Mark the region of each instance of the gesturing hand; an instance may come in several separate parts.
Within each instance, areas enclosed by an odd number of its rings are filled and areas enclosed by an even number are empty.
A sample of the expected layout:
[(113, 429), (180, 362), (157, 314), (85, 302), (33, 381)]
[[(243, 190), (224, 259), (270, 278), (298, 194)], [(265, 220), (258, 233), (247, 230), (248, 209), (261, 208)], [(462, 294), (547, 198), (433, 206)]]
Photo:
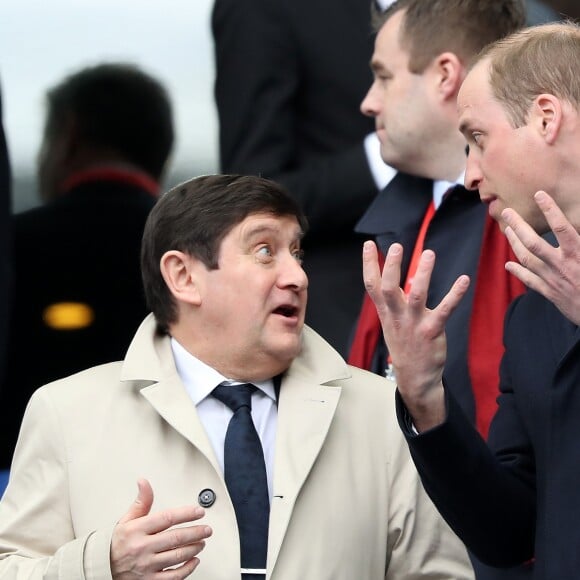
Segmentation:
[(580, 324), (580, 236), (554, 201), (547, 193), (540, 191), (535, 194), (535, 201), (545, 217), (560, 246), (555, 248), (543, 239), (511, 208), (506, 208), (502, 213), (502, 218), (507, 225), (505, 234), (520, 263), (506, 262), (506, 269), (518, 278), (527, 286), (540, 293), (553, 303), (567, 318), (576, 324)]
[(138, 481), (138, 496), (127, 512), (119, 521), (114, 530), (111, 543), (111, 567), (112, 575), (115, 580), (128, 580), (136, 578), (153, 578), (177, 580), (183, 579), (193, 572), (199, 563), (197, 556), (205, 546), (204, 540), (212, 534), (210, 526), (200, 525), (172, 527), (200, 519), (204, 514), (203, 508), (194, 505), (168, 509), (160, 512), (149, 514), (153, 501), (153, 491), (149, 482), (143, 479)]
[(429, 285), (435, 261), (435, 255), (430, 249), (423, 252), (407, 297), (400, 286), (403, 249), (400, 244), (394, 244), (389, 248), (381, 278), (377, 257), (377, 248), (373, 242), (366, 242), (363, 251), (363, 276), (366, 289), (377, 309), (384, 335), (392, 360), (398, 388), (418, 430), (424, 430), (443, 422), (445, 415), (442, 378), (446, 355), (445, 323), (467, 290), (469, 283), (468, 276), (460, 276), (438, 306), (431, 310), (426, 307)]

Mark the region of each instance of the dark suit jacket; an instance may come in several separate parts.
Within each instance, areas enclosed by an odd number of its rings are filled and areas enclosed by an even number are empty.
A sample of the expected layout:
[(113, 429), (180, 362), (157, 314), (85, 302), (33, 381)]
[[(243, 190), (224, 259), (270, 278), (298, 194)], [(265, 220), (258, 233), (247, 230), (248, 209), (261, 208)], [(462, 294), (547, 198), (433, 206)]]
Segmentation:
[[(123, 358), (133, 334), (147, 312), (142, 289), (139, 261), (141, 239), (145, 221), (156, 200), (151, 194), (135, 186), (116, 181), (97, 181), (81, 184), (51, 204), (16, 215), (14, 221), (15, 300), (11, 319), (8, 369), (0, 402), (0, 423), (3, 427), (0, 442), (0, 468), (8, 468), (25, 406), (33, 391), (45, 383), (95, 365)], [(42, 315), (47, 306), (62, 301), (87, 303), (94, 310), (95, 318), (91, 326), (76, 330), (56, 330), (46, 325)]]
[(437, 506), (458, 534), (481, 559), (497, 566), (511, 565), (535, 556), (535, 578), (545, 580), (574, 580), (578, 578), (580, 567), (580, 528), (578, 517), (580, 505), (580, 334), (576, 327), (561, 315), (553, 305), (536, 293), (531, 291), (515, 301), (506, 316), (505, 337), (506, 352), (501, 367), (501, 393), (498, 411), (491, 426), (488, 448), (471, 427), (448, 389), (448, 418), (440, 427), (415, 437), (410, 434), (408, 418), (399, 398), (398, 405), (399, 419), (426, 487)]
[(216, 0), (212, 20), (215, 43), (217, 73), (215, 91), (220, 123), (221, 171), (262, 175), (282, 182), (301, 203), (310, 223), (310, 231), (305, 241), (305, 267), (310, 280), (307, 322), (343, 353), (363, 295), (361, 256), (363, 239), (353, 232), (353, 227), (377, 192), (364, 154), (363, 137), (374, 130), (374, 121), (359, 113), (360, 104), (372, 82), (369, 65), (374, 41), (370, 25), (370, 4), (365, 0), (343, 0), (331, 3), (323, 0)]

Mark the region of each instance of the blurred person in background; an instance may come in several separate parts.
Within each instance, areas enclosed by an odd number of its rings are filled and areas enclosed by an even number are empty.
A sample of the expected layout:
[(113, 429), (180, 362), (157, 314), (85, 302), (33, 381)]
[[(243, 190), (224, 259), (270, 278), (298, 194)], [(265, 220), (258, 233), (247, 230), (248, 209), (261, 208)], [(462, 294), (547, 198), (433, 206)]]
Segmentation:
[(6, 363), (5, 351), (7, 342), (8, 321), (10, 309), (12, 276), (11, 269), (11, 221), (10, 217), (11, 207), (11, 172), (7, 145), (2, 122), (2, 103), (0, 95), (0, 391)]
[[(11, 175), (8, 151), (2, 121), (2, 105), (0, 96), (0, 398), (2, 391), (2, 380), (4, 376), (6, 364), (6, 357), (8, 322), (11, 309), (12, 289), (12, 274), (11, 263), (12, 259), (11, 236), (11, 221), (10, 217), (11, 207)], [(0, 496), (7, 482), (7, 473), (4, 465), (0, 465)], [(2, 428), (2, 437), (5, 432)]]
[(24, 408), (32, 392), (41, 385), (85, 368), (123, 357), (136, 328), (147, 311), (142, 289), (139, 266), (139, 249), (145, 221), (159, 194), (161, 181), (174, 139), (172, 109), (166, 89), (155, 79), (131, 64), (105, 63), (83, 69), (69, 76), (48, 91), (44, 136), (38, 157), (38, 184), (44, 205), (14, 216), (14, 304), (10, 321), (8, 365), (0, 400), (0, 467), (9, 466)]

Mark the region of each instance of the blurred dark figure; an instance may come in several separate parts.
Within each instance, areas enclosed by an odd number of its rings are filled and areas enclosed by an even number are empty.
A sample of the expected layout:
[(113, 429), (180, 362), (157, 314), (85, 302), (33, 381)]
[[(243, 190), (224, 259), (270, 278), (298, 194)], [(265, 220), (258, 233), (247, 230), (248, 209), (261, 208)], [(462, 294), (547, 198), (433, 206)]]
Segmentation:
[(10, 307), (12, 273), (10, 265), (11, 261), (11, 238), (10, 234), (11, 228), (10, 220), (11, 204), (11, 175), (7, 145), (2, 123), (2, 102), (0, 97), (0, 385), (5, 369), (8, 322)]
[(139, 265), (140, 244), (145, 221), (159, 194), (161, 180), (174, 138), (171, 106), (165, 89), (153, 78), (130, 64), (102, 64), (73, 74), (48, 92), (44, 137), (38, 157), (38, 177), (41, 197), (45, 205), (14, 216), (14, 239), (15, 301), (11, 319), (8, 368), (0, 403), (0, 423), (2, 430), (0, 449), (0, 468), (9, 466), (24, 408), (33, 391), (47, 382), (98, 364), (123, 358), (133, 334), (147, 312), (143, 295)]

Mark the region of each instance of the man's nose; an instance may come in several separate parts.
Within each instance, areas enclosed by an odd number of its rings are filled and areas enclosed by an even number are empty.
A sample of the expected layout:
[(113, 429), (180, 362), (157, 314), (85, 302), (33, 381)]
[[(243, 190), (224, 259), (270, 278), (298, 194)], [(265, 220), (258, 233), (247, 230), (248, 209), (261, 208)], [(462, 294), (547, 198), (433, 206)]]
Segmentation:
[(480, 184), (482, 180), (482, 175), (480, 166), (479, 161), (475, 159), (475, 155), (470, 151), (467, 156), (465, 179), (464, 181), (466, 189), (473, 190), (479, 189)]
[(363, 115), (370, 117), (375, 117), (379, 114), (378, 107), (378, 101), (376, 87), (375, 88), (376, 82), (373, 82), (362, 102), (361, 101), (360, 110)]
[(302, 266), (299, 259), (296, 258), (296, 256), (289, 252), (284, 258), (283, 263), (283, 267), (280, 276), (279, 282), (281, 287), (292, 286), (299, 290), (305, 290), (308, 286), (308, 278), (305, 271)]

